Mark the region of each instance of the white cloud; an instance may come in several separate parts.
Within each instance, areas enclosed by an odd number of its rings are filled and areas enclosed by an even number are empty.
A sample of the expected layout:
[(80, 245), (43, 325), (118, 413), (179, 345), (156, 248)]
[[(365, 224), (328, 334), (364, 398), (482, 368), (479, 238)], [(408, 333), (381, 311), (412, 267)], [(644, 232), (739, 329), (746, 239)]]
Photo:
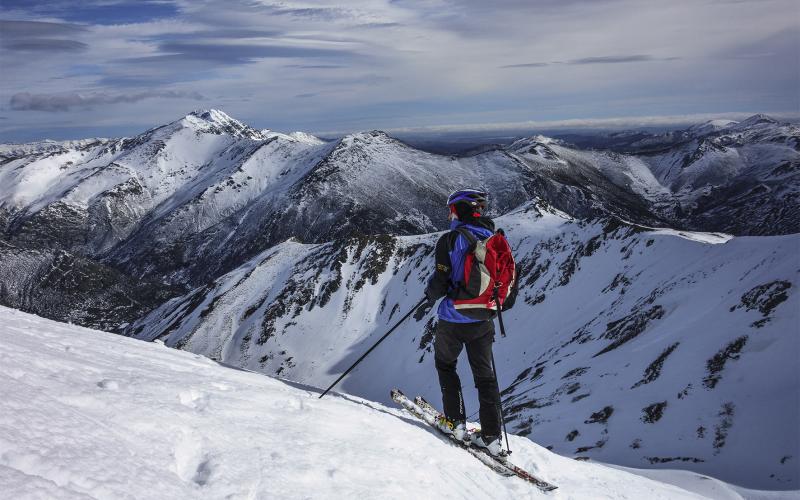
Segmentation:
[[(410, 127), (392, 128), (385, 130), (390, 133), (407, 134), (428, 134), (462, 132), (495, 132), (529, 130), (588, 129), (604, 129), (613, 130), (658, 127), (678, 127), (700, 123), (716, 119), (727, 119), (741, 121), (757, 113), (757, 111), (747, 112), (705, 113), (681, 115), (646, 116), (611, 117), (607, 118), (593, 118), (494, 123), (437, 125), (422, 127)], [(769, 113), (773, 118), (791, 121), (800, 121), (800, 112), (788, 113)], [(337, 135), (342, 132), (319, 132), (320, 135)]]
[(136, 103), (145, 99), (159, 98), (166, 99), (185, 99), (200, 100), (205, 99), (199, 92), (168, 91), (149, 91), (134, 93), (128, 93), (110, 94), (102, 92), (83, 94), (73, 92), (54, 94), (32, 94), (28, 92), (23, 92), (12, 95), (9, 104), (11, 110), (24, 111), (42, 111), (55, 112), (68, 111), (75, 108), (89, 109), (99, 106), (122, 103)]

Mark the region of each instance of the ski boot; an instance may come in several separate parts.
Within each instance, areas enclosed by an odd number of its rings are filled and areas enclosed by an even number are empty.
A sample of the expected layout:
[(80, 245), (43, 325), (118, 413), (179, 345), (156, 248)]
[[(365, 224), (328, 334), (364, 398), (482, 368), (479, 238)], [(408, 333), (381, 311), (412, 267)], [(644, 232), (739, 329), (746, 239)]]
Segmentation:
[(476, 447), (485, 449), (490, 455), (501, 459), (505, 457), (502, 446), (502, 442), (499, 435), (495, 436), (484, 435), (479, 432), (472, 435), (471, 444)]
[(464, 441), (467, 431), (465, 421), (461, 420), (452, 420), (443, 415), (439, 415), (435, 423), (436, 427), (446, 434), (453, 436), (453, 438), (459, 441)]

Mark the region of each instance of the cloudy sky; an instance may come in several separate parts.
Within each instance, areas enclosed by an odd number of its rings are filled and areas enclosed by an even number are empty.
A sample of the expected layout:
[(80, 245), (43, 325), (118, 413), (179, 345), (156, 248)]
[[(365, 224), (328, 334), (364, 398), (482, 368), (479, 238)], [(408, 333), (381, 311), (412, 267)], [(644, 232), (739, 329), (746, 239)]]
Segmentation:
[(242, 0), (0, 0), (0, 141), (128, 135), (177, 119), (193, 109), (217, 108), (258, 128), (332, 133), (375, 128), (392, 129), (433, 126), (593, 120), (626, 117), (656, 120), (661, 116), (716, 115), (757, 112), (800, 114), (800, 3), (795, 0), (351, 0), (347, 2)]

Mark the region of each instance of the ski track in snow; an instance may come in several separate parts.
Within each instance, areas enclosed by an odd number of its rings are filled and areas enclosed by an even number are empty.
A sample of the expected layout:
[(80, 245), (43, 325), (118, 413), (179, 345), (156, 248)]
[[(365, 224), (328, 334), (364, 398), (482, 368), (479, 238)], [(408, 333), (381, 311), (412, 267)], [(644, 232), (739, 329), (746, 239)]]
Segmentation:
[[(222, 366), (202, 356), (163, 347), (161, 343), (148, 343), (61, 323), (0, 307), (0, 490), (2, 498), (121, 499), (148, 498), (432, 498), (687, 499), (704, 497), (683, 489), (598, 464), (579, 462), (549, 452), (526, 439), (510, 435), (514, 461), (561, 488), (545, 495), (518, 478), (501, 477), (398, 410), (349, 396), (317, 400), (317, 394), (269, 377)], [(731, 489), (719, 482), (727, 495), (734, 495)]]

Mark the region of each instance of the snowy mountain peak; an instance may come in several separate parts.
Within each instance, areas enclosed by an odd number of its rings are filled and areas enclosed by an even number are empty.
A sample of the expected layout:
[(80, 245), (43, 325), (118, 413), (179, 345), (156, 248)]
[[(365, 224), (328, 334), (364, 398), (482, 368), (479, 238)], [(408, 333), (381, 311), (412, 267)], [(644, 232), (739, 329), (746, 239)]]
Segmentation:
[(721, 119), (714, 120), (710, 120), (703, 123), (694, 125), (688, 128), (687, 131), (694, 135), (702, 135), (718, 131), (740, 123), (733, 120)]
[(345, 136), (340, 139), (334, 151), (338, 155), (354, 155), (360, 158), (369, 151), (371, 155), (378, 152), (383, 155), (402, 155), (407, 153), (411, 154), (412, 148), (385, 133), (385, 132), (378, 130), (351, 133)]
[(300, 142), (303, 142), (311, 144), (321, 144), (325, 142), (319, 138), (311, 134), (305, 132), (299, 131), (294, 131), (296, 132), (291, 132), (288, 136)]
[(221, 110), (214, 109), (204, 109), (200, 110), (194, 110), (185, 117), (195, 117), (201, 119), (210, 123), (214, 123), (222, 125), (233, 122), (238, 123), (242, 123), (232, 117)]
[(360, 143), (379, 143), (398, 142), (385, 132), (378, 130), (374, 130), (370, 131), (358, 132), (349, 134), (342, 138), (341, 143), (348, 146)]
[(763, 113), (759, 113), (751, 116), (738, 124), (743, 128), (752, 126), (760, 124), (776, 124), (780, 122), (771, 117)]
[(193, 129), (197, 131), (219, 135), (230, 135), (236, 137), (242, 137), (261, 140), (266, 138), (261, 132), (233, 118), (221, 110), (213, 109), (205, 109), (192, 111), (176, 123), (180, 126)]
[(511, 144), (508, 149), (518, 155), (531, 159), (541, 159), (555, 161), (560, 163), (564, 163), (556, 152), (550, 147), (560, 145), (558, 140), (541, 135), (537, 135), (531, 137), (520, 139)]
[(557, 144), (558, 142), (557, 140), (543, 135), (538, 134), (540, 135), (535, 135), (532, 139), (540, 143), (545, 144)]
[(510, 149), (514, 149), (517, 147), (523, 147), (526, 145), (542, 144), (545, 145), (554, 144), (558, 144), (561, 142), (559, 140), (539, 134), (532, 136), (523, 138), (517, 140), (511, 144)]

